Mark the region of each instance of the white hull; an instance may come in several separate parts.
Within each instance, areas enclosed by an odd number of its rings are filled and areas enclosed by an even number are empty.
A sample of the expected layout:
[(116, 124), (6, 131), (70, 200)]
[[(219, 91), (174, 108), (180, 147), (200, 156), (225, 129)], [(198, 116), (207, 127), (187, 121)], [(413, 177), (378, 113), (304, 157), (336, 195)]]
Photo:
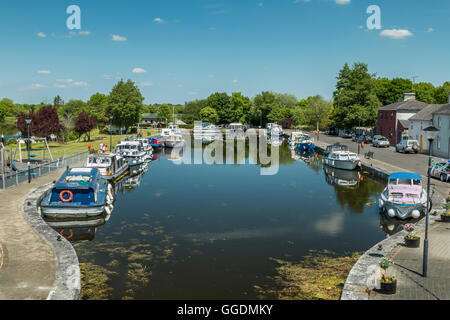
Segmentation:
[(98, 216), (104, 213), (106, 204), (101, 206), (85, 208), (81, 207), (67, 208), (59, 207), (61, 208), (46, 207), (42, 206), (41, 209), (44, 216), (51, 217), (63, 218), (80, 217), (91, 217)]
[(379, 208), (384, 211), (392, 218), (396, 217), (403, 220), (413, 218), (417, 218), (417, 211), (415, 217), (413, 211), (416, 210), (420, 213), (424, 212), (426, 208), (427, 200), (427, 194), (425, 190), (422, 191), (421, 199), (419, 203), (408, 204), (393, 202), (387, 198), (387, 187), (380, 195), (379, 204)]
[(326, 158), (323, 158), (323, 162), (324, 164), (334, 168), (346, 170), (354, 170), (361, 165), (359, 160), (334, 160)]

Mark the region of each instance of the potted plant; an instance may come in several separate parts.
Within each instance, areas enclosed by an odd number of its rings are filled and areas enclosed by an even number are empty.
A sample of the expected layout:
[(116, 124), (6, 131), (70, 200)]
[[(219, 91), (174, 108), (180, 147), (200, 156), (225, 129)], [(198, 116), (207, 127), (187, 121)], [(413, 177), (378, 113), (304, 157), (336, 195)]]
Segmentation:
[(396, 293), (397, 283), (395, 276), (390, 277), (386, 275), (387, 270), (392, 264), (393, 263), (389, 260), (384, 259), (380, 261), (379, 265), (382, 270), (382, 274), (380, 278), (380, 293), (387, 294), (394, 294)]
[(412, 248), (418, 248), (420, 245), (420, 236), (415, 235), (413, 232), (415, 229), (415, 224), (411, 223), (410, 223), (403, 225), (404, 231), (405, 229), (408, 233), (408, 235), (404, 237), (406, 246)]
[(450, 222), (450, 203), (448, 202), (444, 204), (444, 210), (441, 215), (441, 220), (444, 222)]

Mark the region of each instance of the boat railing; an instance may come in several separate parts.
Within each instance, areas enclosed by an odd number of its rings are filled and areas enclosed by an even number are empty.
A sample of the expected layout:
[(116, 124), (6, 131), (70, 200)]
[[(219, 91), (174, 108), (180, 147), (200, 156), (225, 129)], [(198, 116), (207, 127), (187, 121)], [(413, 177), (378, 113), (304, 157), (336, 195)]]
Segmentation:
[[(68, 156), (64, 156), (59, 158), (52, 161), (45, 162), (37, 165), (31, 165), (30, 169), (26, 169), (14, 171), (4, 172), (0, 171), (0, 189), (5, 189), (21, 183), (28, 182), (29, 179), (34, 179), (37, 177), (42, 176), (56, 170), (82, 162), (85, 162), (89, 155), (89, 151), (84, 151)], [(26, 163), (26, 159), (22, 162)], [(0, 167), (4, 164), (0, 163)]]

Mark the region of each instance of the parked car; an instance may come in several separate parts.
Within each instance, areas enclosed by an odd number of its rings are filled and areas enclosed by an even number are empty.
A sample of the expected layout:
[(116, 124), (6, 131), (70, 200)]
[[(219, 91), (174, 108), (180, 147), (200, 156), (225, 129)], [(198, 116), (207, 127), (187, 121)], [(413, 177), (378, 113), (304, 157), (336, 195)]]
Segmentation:
[(389, 147), (390, 145), (389, 141), (386, 137), (379, 135), (377, 135), (373, 137), (373, 146), (376, 147)]
[(419, 151), (419, 144), (417, 140), (413, 140), (405, 139), (400, 142), (400, 143), (396, 145), (396, 152), (405, 152), (403, 153), (411, 152), (418, 153)]
[(342, 138), (352, 138), (352, 132), (349, 130), (345, 130), (342, 135)]
[(450, 178), (450, 160), (446, 161), (448, 162), (441, 162), (435, 163), (431, 170), (431, 176), (439, 179), (444, 182), (448, 182)]

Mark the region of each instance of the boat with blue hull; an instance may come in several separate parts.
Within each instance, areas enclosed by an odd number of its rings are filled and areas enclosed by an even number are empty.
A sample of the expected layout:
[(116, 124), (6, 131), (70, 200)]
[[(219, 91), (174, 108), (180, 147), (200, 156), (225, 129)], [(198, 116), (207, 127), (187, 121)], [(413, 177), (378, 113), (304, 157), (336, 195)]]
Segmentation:
[(315, 150), (316, 146), (313, 142), (308, 135), (304, 135), (297, 140), (295, 145), (297, 150), (303, 152), (307, 152)]
[(113, 206), (113, 200), (112, 187), (97, 168), (84, 168), (72, 168), (65, 171), (64, 173), (51, 189), (41, 202), (41, 210), (43, 215), (47, 217), (57, 217), (61, 218), (80, 217), (89, 217), (102, 215), (104, 212), (111, 213)]
[(157, 136), (152, 136), (149, 138), (149, 142), (152, 147), (157, 149), (161, 148), (165, 146), (165, 137), (161, 135), (155, 135)]

